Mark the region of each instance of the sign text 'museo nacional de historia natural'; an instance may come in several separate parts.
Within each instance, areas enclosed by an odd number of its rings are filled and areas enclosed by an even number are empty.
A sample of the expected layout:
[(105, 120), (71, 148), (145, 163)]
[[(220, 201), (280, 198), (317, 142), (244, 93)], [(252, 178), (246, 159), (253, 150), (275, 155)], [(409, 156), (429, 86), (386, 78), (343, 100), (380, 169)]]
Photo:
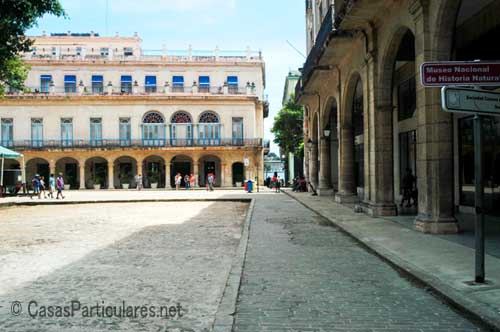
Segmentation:
[(500, 85), (500, 62), (438, 62), (434, 63), (424, 63), (421, 68), (422, 84), (425, 86), (433, 86), (440, 87), (448, 85), (462, 86), (467, 85)]

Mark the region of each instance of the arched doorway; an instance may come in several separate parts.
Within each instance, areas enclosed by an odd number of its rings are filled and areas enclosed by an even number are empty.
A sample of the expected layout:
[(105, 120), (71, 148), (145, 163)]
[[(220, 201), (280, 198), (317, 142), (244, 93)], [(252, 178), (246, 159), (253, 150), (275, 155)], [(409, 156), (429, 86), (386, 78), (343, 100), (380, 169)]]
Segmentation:
[(200, 181), (199, 179), (200, 186), (205, 186), (206, 184), (207, 177), (209, 173), (213, 173), (215, 176), (215, 186), (218, 187), (222, 186), (223, 182), (223, 175), (221, 172), (221, 162), (220, 158), (214, 155), (206, 155), (199, 159), (199, 163)]
[(354, 91), (352, 103), (352, 110), (351, 117), (352, 128), (353, 156), (354, 156), (353, 161), (354, 183), (358, 197), (363, 201), (364, 195), (364, 129), (364, 102), (363, 87), (361, 77), (357, 76)]
[(26, 164), (26, 181), (29, 186), (31, 185), (31, 181), (33, 177), (37, 174), (41, 175), (39, 176), (44, 176), (45, 179), (49, 179), (50, 172), (49, 163), (48, 161), (42, 158), (34, 158), (29, 160)]
[(203, 146), (212, 145), (220, 145), (221, 127), (219, 116), (214, 112), (210, 111), (206, 111), (201, 114), (199, 119), (198, 130), (198, 144)]
[(115, 159), (113, 167), (113, 182), (115, 188), (121, 188), (126, 189), (131, 188), (136, 186), (134, 179), (135, 175), (137, 175), (137, 163), (135, 159), (129, 156), (123, 156)]
[[(20, 184), (23, 182), (22, 175), (21, 165), (17, 160), (13, 159), (4, 159), (3, 178), (3, 185), (8, 193), (14, 192), (16, 184)], [(26, 180), (28, 184), (31, 182), (31, 178), (27, 178)]]
[(327, 151), (329, 163), (329, 168), (327, 173), (330, 186), (333, 188), (334, 192), (338, 192), (338, 152), (339, 148), (338, 133), (338, 112), (337, 103), (335, 98), (331, 98), (327, 105), (327, 110), (324, 130), (325, 142), (327, 145)]
[(162, 114), (158, 112), (149, 112), (144, 115), (142, 122), (142, 142), (144, 146), (164, 146), (166, 142), (166, 133), (165, 120)]
[(170, 165), (171, 169), (170, 174), (171, 187), (175, 188), (175, 177), (178, 172), (182, 175), (182, 181), (181, 185), (183, 186), (185, 185), (184, 180), (184, 176), (188, 174), (190, 175), (193, 171), (192, 164), (193, 166), (193, 161), (191, 157), (184, 155), (176, 155), (171, 161)]
[(88, 189), (100, 188), (101, 189), (108, 188), (108, 164), (107, 160), (101, 157), (93, 157), (86, 160), (85, 165), (85, 187)]
[(69, 157), (65, 157), (60, 159), (56, 161), (56, 172), (55, 176), (62, 172), (65, 184), (69, 184), (71, 189), (75, 189), (79, 188), (79, 164), (77, 160), (73, 158)]
[(192, 119), (191, 115), (187, 112), (183, 111), (178, 111), (172, 115), (171, 119), (170, 130), (170, 141), (172, 146), (191, 146), (193, 142), (193, 136)]
[(405, 188), (406, 187), (412, 186), (412, 192), (416, 192), (417, 160), (417, 148), (416, 85), (415, 50), (415, 38), (412, 32), (406, 28), (402, 28), (398, 35), (394, 38), (400, 38), (399, 45), (395, 49), (397, 53), (393, 62), (392, 75), (393, 135), (393, 184), (394, 200), (398, 207), (398, 214), (417, 215), (416, 196), (411, 199), (411, 203), (407, 201), (401, 205)]
[(152, 155), (144, 159), (143, 164), (143, 180), (145, 188), (151, 188), (155, 183), (157, 188), (165, 188), (165, 161), (161, 156)]
[(232, 166), (232, 174), (233, 186), (242, 186), (245, 178), (244, 173), (244, 164), (240, 162), (234, 162)]

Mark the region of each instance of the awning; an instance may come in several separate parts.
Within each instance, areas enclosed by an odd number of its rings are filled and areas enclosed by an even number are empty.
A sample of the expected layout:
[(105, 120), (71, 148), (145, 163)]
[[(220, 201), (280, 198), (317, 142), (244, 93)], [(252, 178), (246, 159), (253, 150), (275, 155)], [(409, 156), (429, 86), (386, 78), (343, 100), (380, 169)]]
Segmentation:
[(10, 159), (14, 159), (22, 157), (22, 154), (18, 153), (14, 151), (1, 146), (0, 147), (0, 158)]

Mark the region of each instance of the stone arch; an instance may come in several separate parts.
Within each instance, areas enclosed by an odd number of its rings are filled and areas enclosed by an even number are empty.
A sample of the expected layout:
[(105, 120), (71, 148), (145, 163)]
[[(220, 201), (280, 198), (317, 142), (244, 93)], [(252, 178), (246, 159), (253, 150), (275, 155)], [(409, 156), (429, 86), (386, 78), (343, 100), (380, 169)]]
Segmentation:
[(32, 158), (31, 158), (25, 162), (26, 168), (26, 181), (29, 187), (30, 185), (31, 187), (31, 179), (37, 174), (44, 176), (47, 180), (49, 177), (50, 173), (49, 160), (46, 159), (41, 157), (34, 157)]
[(198, 160), (199, 166), (199, 178), (200, 178), (199, 182), (201, 186), (205, 186), (206, 184), (207, 177), (209, 173), (214, 173), (215, 177), (215, 186), (219, 187), (223, 185), (222, 162), (222, 158), (218, 154), (212, 153), (208, 153), (210, 154), (205, 154), (200, 156)]
[(138, 161), (133, 157), (129, 155), (122, 155), (113, 159), (113, 183), (116, 188), (122, 188), (127, 189), (127, 187), (135, 187), (134, 178), (137, 173), (138, 175), (138, 169), (137, 165)]
[(101, 156), (93, 156), (85, 159), (85, 187), (89, 189), (97, 188), (93, 185), (98, 185), (101, 189), (108, 188), (109, 179), (108, 176), (108, 166), (111, 161)]
[(62, 172), (65, 183), (69, 185), (71, 189), (75, 189), (79, 187), (79, 166), (80, 162), (75, 158), (68, 156), (63, 156), (56, 160), (55, 165), (55, 176)]
[(399, 25), (395, 27), (389, 42), (386, 46), (382, 54), (379, 72), (380, 72), (378, 86), (379, 86), (377, 99), (377, 106), (387, 106), (392, 104), (392, 91), (394, 71), (394, 65), (397, 58), (400, 46), (407, 33), (411, 33), (415, 36), (413, 30), (409, 27), (403, 25)]
[(162, 188), (166, 186), (165, 180), (166, 174), (166, 170), (165, 165), (167, 165), (167, 162), (165, 158), (157, 154), (150, 154), (145, 156), (142, 161), (143, 183), (146, 188), (152, 188), (152, 184), (156, 183), (158, 188)]
[[(357, 85), (360, 84), (364, 91), (363, 85), (363, 81), (362, 77), (360, 73), (356, 71), (352, 71), (349, 75), (349, 78), (345, 86), (343, 102), (344, 102), (344, 107), (342, 108), (343, 112), (341, 114), (341, 123), (345, 126), (352, 126), (352, 113), (353, 103), (355, 95)], [(363, 95), (365, 94), (363, 90)]]
[[(177, 173), (181, 174), (183, 178), (187, 174), (194, 173), (193, 160), (193, 156), (186, 154), (178, 154), (173, 156), (170, 162), (170, 183), (173, 188), (175, 188), (175, 177)], [(182, 179), (181, 186), (185, 186), (184, 179)]]
[(435, 23), (436, 31), (433, 35), (433, 40), (431, 46), (434, 55), (432, 60), (436, 61), (441, 60), (450, 60), (452, 56), (452, 52), (455, 33), (455, 28), (462, 1), (452, 0), (441, 0), (439, 3), (435, 18)]

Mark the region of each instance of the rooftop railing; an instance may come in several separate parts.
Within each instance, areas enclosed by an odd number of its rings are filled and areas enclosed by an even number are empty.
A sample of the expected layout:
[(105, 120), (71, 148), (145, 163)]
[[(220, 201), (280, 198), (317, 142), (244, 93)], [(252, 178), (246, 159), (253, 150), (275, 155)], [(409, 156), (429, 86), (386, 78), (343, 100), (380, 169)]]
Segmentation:
[(20, 140), (2, 141), (2, 145), (19, 151), (26, 150), (68, 149), (108, 149), (129, 148), (136, 149), (156, 147), (156, 148), (181, 147), (241, 147), (264, 148), (269, 148), (271, 142), (258, 138), (209, 138), (204, 139), (196, 138), (144, 138), (142, 139), (98, 139), (90, 140), (86, 139), (42, 140)]
[(50, 48), (42, 52), (35, 51), (23, 54), (23, 60), (30, 60), (65, 61), (94, 61), (98, 60), (107, 61), (165, 62), (173, 63), (184, 62), (210, 63), (213, 62), (260, 62), (263, 60), (261, 51), (253, 51), (249, 49), (245, 51), (211, 50), (167, 50), (163, 49), (155, 50), (145, 50), (137, 49), (131, 54), (115, 53), (111, 52), (101, 53), (97, 50), (93, 52), (85, 51), (77, 51), (74, 49), (64, 52), (58, 47), (55, 51)]

